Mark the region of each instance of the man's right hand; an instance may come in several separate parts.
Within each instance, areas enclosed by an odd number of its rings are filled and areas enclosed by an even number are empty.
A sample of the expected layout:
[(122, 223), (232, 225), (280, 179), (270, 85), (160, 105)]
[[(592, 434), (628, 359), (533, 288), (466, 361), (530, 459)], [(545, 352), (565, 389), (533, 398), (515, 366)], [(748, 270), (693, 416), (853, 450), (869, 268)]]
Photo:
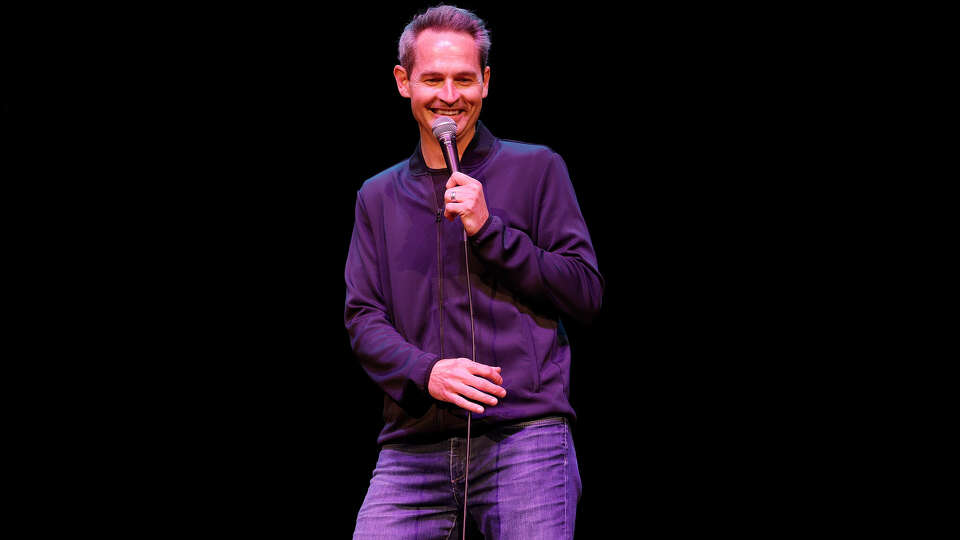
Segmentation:
[(506, 390), (502, 388), (503, 380), (500, 375), (501, 367), (493, 367), (475, 362), (465, 358), (453, 358), (436, 361), (429, 378), (428, 387), (429, 394), (436, 399), (454, 404), (466, 410), (480, 414), (484, 411), (483, 407), (464, 398), (492, 406), (498, 403), (496, 396), (502, 398), (506, 396)]

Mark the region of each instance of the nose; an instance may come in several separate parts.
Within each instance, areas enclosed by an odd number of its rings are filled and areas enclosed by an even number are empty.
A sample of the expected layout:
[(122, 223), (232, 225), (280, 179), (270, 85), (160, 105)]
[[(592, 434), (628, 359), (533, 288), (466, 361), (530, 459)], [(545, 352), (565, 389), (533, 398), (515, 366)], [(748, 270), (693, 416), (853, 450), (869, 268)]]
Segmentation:
[(452, 79), (447, 79), (445, 82), (443, 87), (440, 92), (439, 99), (450, 105), (454, 104), (459, 98), (459, 94), (456, 89)]

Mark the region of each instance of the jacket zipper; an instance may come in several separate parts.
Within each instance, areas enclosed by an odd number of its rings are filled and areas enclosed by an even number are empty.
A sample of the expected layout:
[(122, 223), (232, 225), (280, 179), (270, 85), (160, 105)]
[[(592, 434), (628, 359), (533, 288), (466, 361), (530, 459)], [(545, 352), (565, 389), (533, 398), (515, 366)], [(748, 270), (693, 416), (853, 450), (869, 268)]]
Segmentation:
[(442, 210), (439, 206), (439, 202), (437, 198), (436, 190), (434, 188), (433, 192), (436, 206), (437, 206), (436, 218), (437, 242), (438, 284), (438, 288), (440, 327), (440, 355), (441, 359), (445, 359), (444, 352), (444, 321), (443, 298), (443, 271), (441, 245), (442, 240), (441, 235)]

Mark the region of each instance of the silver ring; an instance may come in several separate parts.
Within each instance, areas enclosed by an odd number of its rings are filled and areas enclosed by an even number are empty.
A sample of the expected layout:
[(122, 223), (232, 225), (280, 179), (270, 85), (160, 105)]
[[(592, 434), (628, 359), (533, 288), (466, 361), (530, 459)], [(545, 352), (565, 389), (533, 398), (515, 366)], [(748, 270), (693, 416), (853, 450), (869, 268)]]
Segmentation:
[(452, 201), (456, 201), (456, 195), (455, 191), (451, 191), (451, 199)]

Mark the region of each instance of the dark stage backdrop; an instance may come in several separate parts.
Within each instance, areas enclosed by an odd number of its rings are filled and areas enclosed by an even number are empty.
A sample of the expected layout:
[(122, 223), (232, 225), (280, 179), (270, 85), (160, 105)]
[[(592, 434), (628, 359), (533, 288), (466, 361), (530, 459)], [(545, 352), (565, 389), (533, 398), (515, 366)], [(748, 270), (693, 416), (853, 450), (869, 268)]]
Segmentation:
[[(349, 537), (377, 456), (376, 438), (381, 426), (381, 394), (354, 360), (343, 324), (343, 270), (352, 228), (355, 195), (364, 180), (412, 154), (419, 135), (407, 101), (398, 95), (392, 75), (398, 37), (407, 21), (429, 3), (356, 4), (329, 9), (238, 9), (126, 13), (109, 33), (87, 32), (87, 49), (58, 48), (54, 56), (67, 68), (59, 82), (80, 125), (108, 135), (110, 146), (92, 145), (77, 158), (105, 178), (90, 185), (96, 193), (120, 198), (118, 219), (102, 219), (101, 231), (123, 247), (123, 310), (118, 310), (116, 336), (137, 353), (140, 384), (127, 386), (123, 400), (146, 407), (125, 420), (151, 434), (147, 446), (163, 458), (143, 478), (182, 497), (189, 517), (206, 518), (212, 532), (218, 523), (280, 536), (303, 529), (327, 538)], [(750, 44), (714, 21), (728, 13), (644, 8), (633, 11), (549, 2), (462, 2), (488, 22), (492, 36), (490, 89), (480, 119), (499, 137), (546, 145), (564, 156), (606, 281), (602, 314), (589, 327), (565, 320), (573, 352), (571, 398), (580, 418), (574, 432), (584, 490), (577, 521), (578, 537), (597, 538), (644, 529), (644, 521), (679, 532), (708, 524), (733, 532), (743, 515), (716, 504), (738, 488), (739, 436), (765, 425), (737, 381), (757, 373), (741, 359), (764, 354), (766, 300), (745, 297), (744, 278), (762, 282), (766, 266), (743, 266), (744, 235), (757, 235), (740, 202), (749, 189), (739, 136), (745, 128), (732, 95), (756, 95), (757, 88), (734, 83), (737, 74), (759, 66), (743, 54)]]

